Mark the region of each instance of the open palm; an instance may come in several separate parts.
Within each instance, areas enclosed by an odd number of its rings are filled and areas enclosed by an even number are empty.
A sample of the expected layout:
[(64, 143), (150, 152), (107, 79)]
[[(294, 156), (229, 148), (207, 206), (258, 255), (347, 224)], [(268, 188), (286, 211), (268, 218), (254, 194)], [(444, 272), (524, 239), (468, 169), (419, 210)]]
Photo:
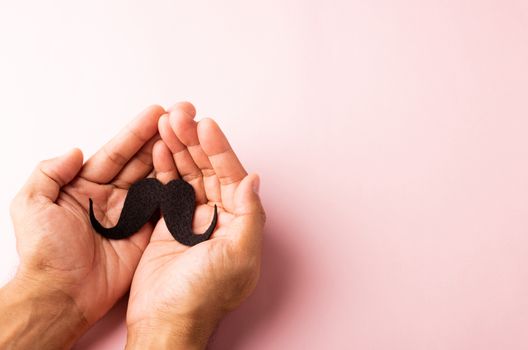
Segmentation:
[(143, 323), (153, 323), (152, 318), (175, 314), (182, 317), (218, 319), (226, 312), (237, 306), (254, 289), (260, 269), (260, 256), (261, 236), (265, 215), (254, 187), (258, 180), (257, 175), (248, 175), (216, 123), (209, 118), (198, 122), (193, 121), (195, 114), (194, 106), (183, 102), (170, 109), (170, 116), (161, 116), (158, 127), (162, 140), (156, 143), (153, 150), (153, 160), (157, 178), (164, 183), (179, 177), (193, 185), (196, 196), (196, 209), (193, 221), (193, 232), (198, 233), (204, 232), (212, 220), (214, 204), (218, 206), (218, 222), (211, 239), (191, 247), (185, 246), (173, 239), (162, 218), (157, 224), (147, 247), (136, 270), (131, 288), (127, 318), (128, 326)]
[(44, 271), (43, 283), (64, 292), (73, 298), (90, 325), (102, 317), (129, 288), (134, 271), (147, 244), (154, 227), (150, 224), (146, 225), (136, 234), (125, 240), (109, 240), (96, 233), (91, 226), (88, 215), (89, 197), (94, 200), (95, 215), (106, 225), (113, 225), (117, 220), (130, 184), (153, 172), (151, 153), (153, 146), (158, 139), (157, 126), (158, 119), (165, 111), (158, 105), (147, 109), (134, 121), (83, 165), (82, 152), (75, 150), (62, 157), (42, 162), (12, 204), (14, 209), (25, 205), (28, 210), (12, 210), (21, 261), (21, 272)]

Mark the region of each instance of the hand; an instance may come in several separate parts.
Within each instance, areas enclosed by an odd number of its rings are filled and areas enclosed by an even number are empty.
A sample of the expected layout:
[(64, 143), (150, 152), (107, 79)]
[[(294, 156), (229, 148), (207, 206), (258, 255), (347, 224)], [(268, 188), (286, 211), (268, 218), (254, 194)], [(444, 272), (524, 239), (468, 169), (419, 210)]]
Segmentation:
[[(148, 223), (139, 232), (124, 240), (108, 240), (96, 233), (90, 223), (88, 213), (89, 198), (93, 198), (95, 214), (106, 225), (113, 225), (117, 220), (130, 184), (150, 174), (153, 170), (151, 153), (154, 144), (159, 138), (157, 130), (158, 119), (165, 112), (160, 106), (152, 106), (141, 113), (139, 117), (107, 144), (83, 165), (83, 155), (77, 148), (60, 157), (41, 162), (12, 203), (11, 210), (17, 241), (17, 248), (20, 258), (20, 265), (14, 280), (1, 290), (0, 301), (4, 317), (0, 316), (0, 330), (14, 324), (5, 307), (16, 304), (19, 308), (11, 308), (11, 313), (26, 317), (21, 308), (25, 305), (33, 308), (22, 325), (21, 333), (11, 332), (12, 338), (23, 344), (23, 337), (33, 333), (33, 339), (29, 340), (32, 348), (53, 348), (70, 346), (83, 331), (104, 315), (129, 288), (135, 269), (152, 233), (153, 225)], [(37, 334), (27, 331), (39, 317), (43, 320), (48, 317), (53, 326), (43, 330), (57, 330), (57, 332)], [(58, 327), (61, 322), (66, 322), (63, 327)]]
[(255, 175), (248, 175), (216, 123), (210, 119), (204, 119), (198, 123), (194, 121), (195, 109), (191, 104), (181, 103), (170, 109), (170, 116), (162, 116), (159, 121), (159, 131), (163, 141), (158, 141), (153, 148), (153, 160), (158, 180), (166, 183), (172, 179), (181, 178), (190, 183), (195, 190), (197, 206), (194, 217), (193, 228), (195, 233), (203, 233), (211, 222), (214, 205), (218, 205), (218, 223), (211, 239), (191, 247), (185, 246), (173, 239), (162, 218), (157, 224), (147, 247), (136, 270), (132, 283), (127, 314), (128, 338), (127, 348), (162, 348), (167, 347), (188, 349), (205, 347), (208, 338), (223, 315), (238, 306), (253, 290), (259, 277), (261, 257), (261, 240), (265, 216), (258, 194), (259, 178)]

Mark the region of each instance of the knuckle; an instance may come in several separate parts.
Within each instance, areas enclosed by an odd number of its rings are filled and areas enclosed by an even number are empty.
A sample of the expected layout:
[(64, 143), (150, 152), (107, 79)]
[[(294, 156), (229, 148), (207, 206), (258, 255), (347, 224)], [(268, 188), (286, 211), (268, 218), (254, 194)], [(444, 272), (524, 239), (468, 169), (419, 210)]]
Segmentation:
[(43, 174), (48, 174), (48, 171), (50, 167), (49, 165), (50, 165), (51, 160), (47, 159), (46, 160), (42, 160), (38, 162), (34, 169), (32, 176), (40, 176)]
[(46, 168), (49, 162), (49, 160), (40, 160), (37, 164), (35, 171), (36, 170), (43, 170), (41, 169)]

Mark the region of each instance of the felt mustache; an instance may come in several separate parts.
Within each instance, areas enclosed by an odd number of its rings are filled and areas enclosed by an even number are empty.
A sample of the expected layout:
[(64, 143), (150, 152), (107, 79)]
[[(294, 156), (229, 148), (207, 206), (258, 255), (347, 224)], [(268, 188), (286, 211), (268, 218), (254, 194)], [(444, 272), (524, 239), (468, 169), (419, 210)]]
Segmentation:
[(192, 246), (209, 239), (217, 223), (217, 206), (214, 207), (214, 214), (211, 224), (203, 234), (194, 234), (192, 230), (192, 222), (195, 205), (195, 194), (191, 185), (180, 179), (173, 180), (164, 185), (156, 179), (146, 178), (135, 183), (129, 188), (123, 208), (117, 223), (113, 228), (104, 228), (96, 218), (93, 209), (93, 203), (91, 197), (89, 207), (90, 221), (96, 232), (109, 239), (121, 239), (129, 237), (147, 223), (157, 210), (160, 209), (170, 233), (179, 242), (188, 246)]

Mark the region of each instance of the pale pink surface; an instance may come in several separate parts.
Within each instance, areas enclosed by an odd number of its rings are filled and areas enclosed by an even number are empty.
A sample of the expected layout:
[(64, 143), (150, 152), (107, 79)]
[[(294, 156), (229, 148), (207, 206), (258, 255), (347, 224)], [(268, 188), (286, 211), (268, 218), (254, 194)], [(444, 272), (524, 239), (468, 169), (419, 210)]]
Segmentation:
[[(528, 3), (524, 1), (277, 1), (260, 2), (213, 2), (209, 4), (135, 3), (125, 10), (115, 5), (75, 9), (61, 2), (74, 34), (86, 39), (93, 30), (94, 40), (70, 46), (56, 42), (59, 54), (40, 58), (60, 77), (46, 100), (30, 88), (28, 101), (11, 91), (14, 84), (2, 86), (5, 94), (51, 114), (58, 104), (48, 98), (68, 97), (57, 113), (70, 117), (69, 109), (78, 111), (79, 129), (75, 135), (92, 150), (112, 132), (100, 136), (99, 127), (106, 119), (91, 117), (105, 108), (118, 119), (109, 122), (114, 129), (123, 123), (127, 115), (144, 104), (158, 101), (167, 104), (181, 97), (195, 102), (201, 116), (216, 116), (249, 170), (261, 173), (263, 198), (269, 218), (266, 230), (262, 279), (254, 295), (239, 309), (224, 320), (214, 338), (212, 349), (527, 349), (528, 343)], [(123, 347), (126, 331), (122, 321), (127, 305), (122, 302), (78, 344), (77, 349), (115, 349)], [(54, 9), (30, 12), (30, 33), (40, 31), (42, 11), (56, 20)], [(31, 73), (19, 73), (9, 79), (29, 87)], [(34, 117), (34, 149), (38, 148), (40, 119)], [(91, 17), (102, 19), (97, 26), (86, 29)], [(22, 71), (28, 69), (14, 57), (12, 63)], [(48, 77), (36, 66), (41, 82)], [(64, 69), (79, 74), (71, 79)], [(81, 93), (69, 92), (71, 83)], [(6, 277), (14, 268), (2, 268)]]

